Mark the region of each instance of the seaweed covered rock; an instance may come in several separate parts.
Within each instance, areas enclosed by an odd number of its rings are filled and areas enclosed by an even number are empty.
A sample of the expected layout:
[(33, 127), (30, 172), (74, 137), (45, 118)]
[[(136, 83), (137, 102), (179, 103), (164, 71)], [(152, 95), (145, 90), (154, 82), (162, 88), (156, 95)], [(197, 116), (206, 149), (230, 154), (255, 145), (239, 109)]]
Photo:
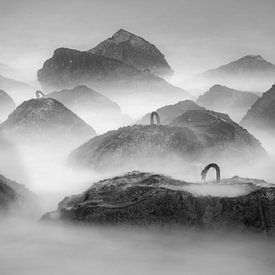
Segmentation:
[[(194, 195), (185, 189), (193, 183), (176, 180), (162, 175), (139, 172), (132, 172), (121, 176), (104, 180), (94, 184), (86, 191), (79, 195), (65, 198), (59, 205), (57, 211), (45, 214), (43, 220), (58, 220), (74, 222), (83, 222), (93, 224), (106, 224), (157, 225), (178, 225), (208, 229), (221, 230), (267, 232), (275, 230), (275, 187), (260, 187), (251, 180), (240, 179), (240, 178), (231, 179), (230, 184), (237, 185), (246, 183), (252, 187), (246, 194), (234, 197), (227, 197)], [(226, 185), (230, 183), (226, 182), (220, 184)]]

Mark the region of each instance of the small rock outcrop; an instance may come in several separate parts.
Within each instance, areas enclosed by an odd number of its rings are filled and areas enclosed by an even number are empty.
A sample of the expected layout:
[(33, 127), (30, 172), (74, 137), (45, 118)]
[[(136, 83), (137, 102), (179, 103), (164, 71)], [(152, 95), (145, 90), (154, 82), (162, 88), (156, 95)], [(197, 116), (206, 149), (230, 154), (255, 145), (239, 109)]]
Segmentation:
[(196, 102), (200, 105), (210, 110), (221, 112), (228, 114), (234, 120), (239, 122), (243, 117), (246, 113), (249, 108), (259, 99), (259, 96), (253, 93), (249, 92), (245, 92), (232, 89), (225, 86), (219, 85), (215, 85), (205, 93), (198, 98)]
[(248, 128), (248, 129), (262, 131), (266, 132), (271, 133), (271, 134), (275, 132), (275, 85), (273, 85), (270, 90), (269, 90), (263, 94), (261, 98), (258, 99), (252, 107), (248, 110), (246, 115), (245, 115), (241, 121), (241, 125)]
[(32, 99), (24, 102), (16, 108), (16, 110), (12, 112), (6, 121), (1, 124), (1, 130), (8, 136), (20, 140), (26, 139), (27, 140), (31, 139), (33, 141), (37, 139), (42, 140), (62, 139), (67, 141), (71, 139), (74, 140), (82, 140), (82, 142), (96, 134), (92, 127), (89, 126), (76, 115), (61, 103), (51, 98), (41, 98), (39, 99)]
[(154, 74), (161, 76), (171, 75), (173, 72), (171, 68), (165, 58), (163, 54), (152, 44), (141, 37), (120, 28), (112, 37), (105, 40), (98, 45), (94, 48), (88, 51), (94, 54), (103, 56), (119, 60), (125, 63), (135, 67), (140, 70), (148, 70)]
[(200, 196), (195, 196), (184, 188), (194, 184), (181, 181), (157, 174), (138, 172), (132, 172), (124, 175), (100, 181), (92, 185), (88, 190), (81, 194), (66, 198), (60, 203), (56, 212), (48, 213), (43, 216), (42, 220), (58, 220), (82, 223), (111, 225), (115, 224), (146, 225), (177, 225), (203, 229), (238, 231), (249, 231), (270, 233), (275, 231), (275, 187), (260, 187), (250, 179), (233, 178), (229, 181), (219, 183), (225, 187), (229, 184), (238, 186), (244, 184), (248, 186), (247, 194), (234, 197)]

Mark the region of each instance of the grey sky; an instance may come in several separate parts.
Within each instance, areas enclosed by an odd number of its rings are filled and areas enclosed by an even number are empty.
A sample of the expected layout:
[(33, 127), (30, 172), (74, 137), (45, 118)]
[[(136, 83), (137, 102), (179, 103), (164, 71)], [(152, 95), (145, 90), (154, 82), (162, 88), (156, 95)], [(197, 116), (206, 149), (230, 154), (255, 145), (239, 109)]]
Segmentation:
[(214, 67), (247, 54), (261, 54), (267, 59), (275, 63), (275, 26), (274, 22), (275, 0), (164, 0), (40, 0), (0, 0), (0, 63), (5, 63), (25, 70), (26, 74), (30, 79), (35, 77), (35, 72), (57, 47), (70, 47), (84, 50), (91, 48), (101, 41), (110, 36), (119, 28), (124, 28), (139, 35), (152, 42), (165, 54), (168, 61), (182, 78), (209, 68)]

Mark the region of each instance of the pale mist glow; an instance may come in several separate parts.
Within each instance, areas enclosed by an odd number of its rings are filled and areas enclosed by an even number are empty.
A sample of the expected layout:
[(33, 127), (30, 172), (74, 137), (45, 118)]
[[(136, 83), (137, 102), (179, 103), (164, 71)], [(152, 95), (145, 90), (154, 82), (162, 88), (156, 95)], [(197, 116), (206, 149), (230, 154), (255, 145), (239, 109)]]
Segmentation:
[[(59, 202), (66, 196), (81, 193), (99, 180), (122, 173), (117, 171), (100, 173), (90, 170), (86, 171), (73, 169), (67, 166), (68, 155), (80, 144), (66, 143), (61, 140), (48, 144), (33, 144), (31, 138), (28, 143), (10, 141), (7, 136), (0, 136), (3, 146), (0, 153), (0, 173), (23, 184), (37, 195), (39, 202), (36, 215), (28, 217), (0, 217), (0, 275), (31, 275), (120, 274), (137, 274), (160, 275), (164, 274), (217, 275), (224, 274), (265, 275), (274, 274), (275, 266), (274, 239), (265, 239), (263, 235), (253, 235), (203, 232), (190, 229), (172, 228), (89, 227), (64, 224), (47, 224), (38, 220), (44, 213), (56, 209)], [(274, 43), (275, 45), (274, 0), (230, 0), (174, 0), (170, 1), (150, 0), (77, 0), (0, 0), (0, 63), (8, 64), (9, 70), (0, 74), (32, 84), (31, 91), (15, 91), (12, 95), (17, 104), (34, 96), (35, 89), (40, 88), (36, 78), (36, 72), (58, 47), (67, 47), (83, 50), (90, 49), (122, 27), (154, 43), (164, 54), (175, 73), (169, 81), (178, 86), (185, 79), (193, 75), (229, 62), (247, 54), (260, 54), (271, 62), (275, 63)], [(222, 178), (228, 178), (237, 175), (242, 177), (259, 178), (275, 184), (275, 140), (272, 136), (254, 132), (270, 155), (269, 159), (248, 167), (244, 165), (236, 166), (230, 161), (222, 167)], [(164, 165), (144, 165), (142, 170), (165, 174), (178, 179), (199, 183), (201, 169), (205, 163), (192, 166), (173, 157)], [(122, 110), (123, 114), (132, 113), (132, 119), (122, 122), (112, 122), (102, 125), (100, 120), (96, 121), (96, 131), (100, 134), (123, 125), (132, 123), (149, 111), (146, 105), (138, 105), (124, 97), (125, 106)], [(234, 196), (246, 194), (246, 190), (237, 186), (229, 187), (211, 184), (192, 186), (187, 190), (196, 195)], [(208, 176), (209, 182), (215, 178), (215, 174), (211, 170)], [(85, 120), (90, 121), (89, 113), (79, 115)], [(233, 87), (240, 83), (228, 83)], [(135, 169), (129, 165), (126, 170)], [(154, 108), (160, 107), (155, 103)], [(166, 101), (160, 103), (166, 105)]]

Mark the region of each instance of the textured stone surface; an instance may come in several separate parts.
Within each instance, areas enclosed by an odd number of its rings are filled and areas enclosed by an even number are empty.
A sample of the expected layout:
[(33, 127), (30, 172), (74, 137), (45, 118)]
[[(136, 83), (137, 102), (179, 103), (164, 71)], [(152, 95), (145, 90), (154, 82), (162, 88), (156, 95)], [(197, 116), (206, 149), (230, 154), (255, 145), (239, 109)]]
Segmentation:
[(168, 125), (137, 125), (121, 128), (96, 137), (92, 139), (74, 151), (70, 157), (70, 162), (78, 166), (85, 167), (92, 167), (98, 169), (106, 169), (115, 167), (120, 168), (131, 164), (131, 169), (143, 169), (142, 163), (159, 163), (165, 160), (169, 162), (169, 158), (176, 156), (183, 160), (185, 159), (192, 163), (192, 161), (202, 161), (203, 158), (207, 158), (214, 162), (219, 161), (224, 158), (242, 162), (250, 161), (254, 161), (258, 158), (266, 156), (266, 152), (258, 141), (247, 131), (231, 120), (227, 115), (205, 110), (192, 110), (186, 112)]
[(112, 37), (105, 40), (98, 45), (94, 48), (90, 50), (91, 53), (119, 60), (125, 63), (133, 66), (141, 70), (149, 69), (153, 73), (162, 76), (170, 75), (173, 72), (169, 65), (165, 59), (164, 55), (152, 44), (141, 37), (122, 29), (119, 29)]
[(268, 232), (274, 231), (275, 225), (275, 187), (262, 187), (258, 186), (258, 181), (236, 178), (222, 182), (225, 186), (229, 184), (233, 185), (246, 184), (252, 188), (248, 194), (231, 198), (227, 197), (195, 196), (184, 190), (185, 186), (193, 184), (176, 180), (162, 175), (138, 172), (133, 172), (125, 175), (101, 181), (95, 184), (82, 194), (66, 198), (60, 203), (56, 212), (48, 213), (42, 217), (46, 220), (58, 220), (96, 224), (130, 224), (134, 225), (171, 224), (181, 225), (206, 229), (220, 230)]
[(1, 124), (1, 128), (3, 132), (13, 137), (23, 139), (24, 137), (29, 138), (29, 137), (45, 139), (56, 137), (67, 139), (75, 137), (76, 138), (86, 139), (95, 135), (95, 131), (77, 116), (58, 101), (48, 98), (42, 98), (40, 99), (32, 99), (24, 102), (19, 106), (15, 110), (4, 123)]

